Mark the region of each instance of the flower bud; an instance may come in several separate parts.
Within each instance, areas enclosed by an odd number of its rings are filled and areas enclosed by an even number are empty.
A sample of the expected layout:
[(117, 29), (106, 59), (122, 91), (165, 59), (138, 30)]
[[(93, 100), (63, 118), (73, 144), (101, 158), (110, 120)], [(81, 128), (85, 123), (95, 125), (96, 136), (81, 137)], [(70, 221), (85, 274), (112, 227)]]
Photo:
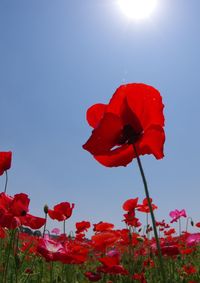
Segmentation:
[(45, 214), (49, 213), (48, 212), (48, 208), (49, 209), (47, 204), (45, 204), (43, 209)]

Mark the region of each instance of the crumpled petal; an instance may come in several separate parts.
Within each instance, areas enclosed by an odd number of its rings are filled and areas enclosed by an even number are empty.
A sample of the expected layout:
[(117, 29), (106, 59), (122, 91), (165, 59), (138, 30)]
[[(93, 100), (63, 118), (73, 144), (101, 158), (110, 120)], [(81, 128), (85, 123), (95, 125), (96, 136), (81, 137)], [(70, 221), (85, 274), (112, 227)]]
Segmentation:
[(84, 149), (88, 150), (91, 154), (95, 155), (99, 155), (107, 153), (117, 144), (120, 134), (122, 130), (122, 124), (119, 117), (111, 113), (106, 113), (97, 128), (93, 129), (91, 137), (88, 140), (83, 146)]
[(165, 140), (165, 134), (163, 128), (158, 125), (151, 125), (144, 133), (144, 134), (138, 144), (139, 148), (139, 150), (138, 154), (144, 155), (145, 154), (152, 154), (154, 155), (156, 159), (160, 159), (164, 157), (163, 149)]

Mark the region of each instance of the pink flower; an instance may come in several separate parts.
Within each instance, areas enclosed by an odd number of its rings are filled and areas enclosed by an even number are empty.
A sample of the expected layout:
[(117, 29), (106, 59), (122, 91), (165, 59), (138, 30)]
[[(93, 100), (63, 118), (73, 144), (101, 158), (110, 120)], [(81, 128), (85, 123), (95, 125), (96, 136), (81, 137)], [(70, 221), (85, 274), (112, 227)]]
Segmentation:
[(195, 234), (191, 234), (187, 237), (186, 242), (188, 246), (192, 246), (196, 245), (200, 243), (200, 233), (193, 233)]
[(52, 229), (51, 233), (58, 235), (60, 234), (60, 229), (59, 228), (55, 228), (53, 229)]
[(38, 244), (37, 249), (38, 253), (39, 253), (48, 261), (52, 261), (56, 260), (56, 255), (60, 253), (64, 252), (64, 248), (61, 243), (58, 242), (52, 239), (50, 239), (48, 235), (45, 235), (45, 237), (40, 239)]
[(170, 214), (169, 214), (171, 218), (172, 218), (171, 223), (176, 222), (178, 222), (176, 221), (182, 217), (187, 217), (185, 209), (180, 210), (180, 211), (176, 209), (176, 210), (170, 212)]

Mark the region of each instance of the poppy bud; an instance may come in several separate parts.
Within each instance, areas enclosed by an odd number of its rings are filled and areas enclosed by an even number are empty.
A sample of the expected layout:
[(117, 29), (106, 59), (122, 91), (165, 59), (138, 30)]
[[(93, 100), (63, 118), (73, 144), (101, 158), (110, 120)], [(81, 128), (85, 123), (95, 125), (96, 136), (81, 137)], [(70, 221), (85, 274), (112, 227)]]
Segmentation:
[(191, 222), (191, 226), (194, 226), (194, 223), (192, 219)]
[(43, 209), (45, 214), (47, 214), (49, 209), (47, 204), (45, 204)]
[(138, 242), (144, 242), (144, 238), (142, 237), (137, 237)]

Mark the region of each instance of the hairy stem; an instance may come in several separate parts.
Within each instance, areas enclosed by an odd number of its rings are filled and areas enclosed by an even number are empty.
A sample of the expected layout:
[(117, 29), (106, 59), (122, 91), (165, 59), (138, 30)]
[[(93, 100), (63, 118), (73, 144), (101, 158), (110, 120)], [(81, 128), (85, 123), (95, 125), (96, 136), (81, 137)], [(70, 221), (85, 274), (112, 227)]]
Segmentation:
[(159, 260), (160, 266), (160, 270), (162, 277), (163, 283), (166, 283), (166, 277), (165, 273), (163, 260), (161, 250), (160, 244), (157, 231), (155, 218), (150, 198), (148, 187), (146, 179), (142, 165), (141, 161), (137, 152), (135, 145), (133, 143), (133, 146), (135, 153), (138, 165), (142, 179), (144, 186), (145, 193), (150, 211), (154, 233), (155, 238), (157, 247)]

